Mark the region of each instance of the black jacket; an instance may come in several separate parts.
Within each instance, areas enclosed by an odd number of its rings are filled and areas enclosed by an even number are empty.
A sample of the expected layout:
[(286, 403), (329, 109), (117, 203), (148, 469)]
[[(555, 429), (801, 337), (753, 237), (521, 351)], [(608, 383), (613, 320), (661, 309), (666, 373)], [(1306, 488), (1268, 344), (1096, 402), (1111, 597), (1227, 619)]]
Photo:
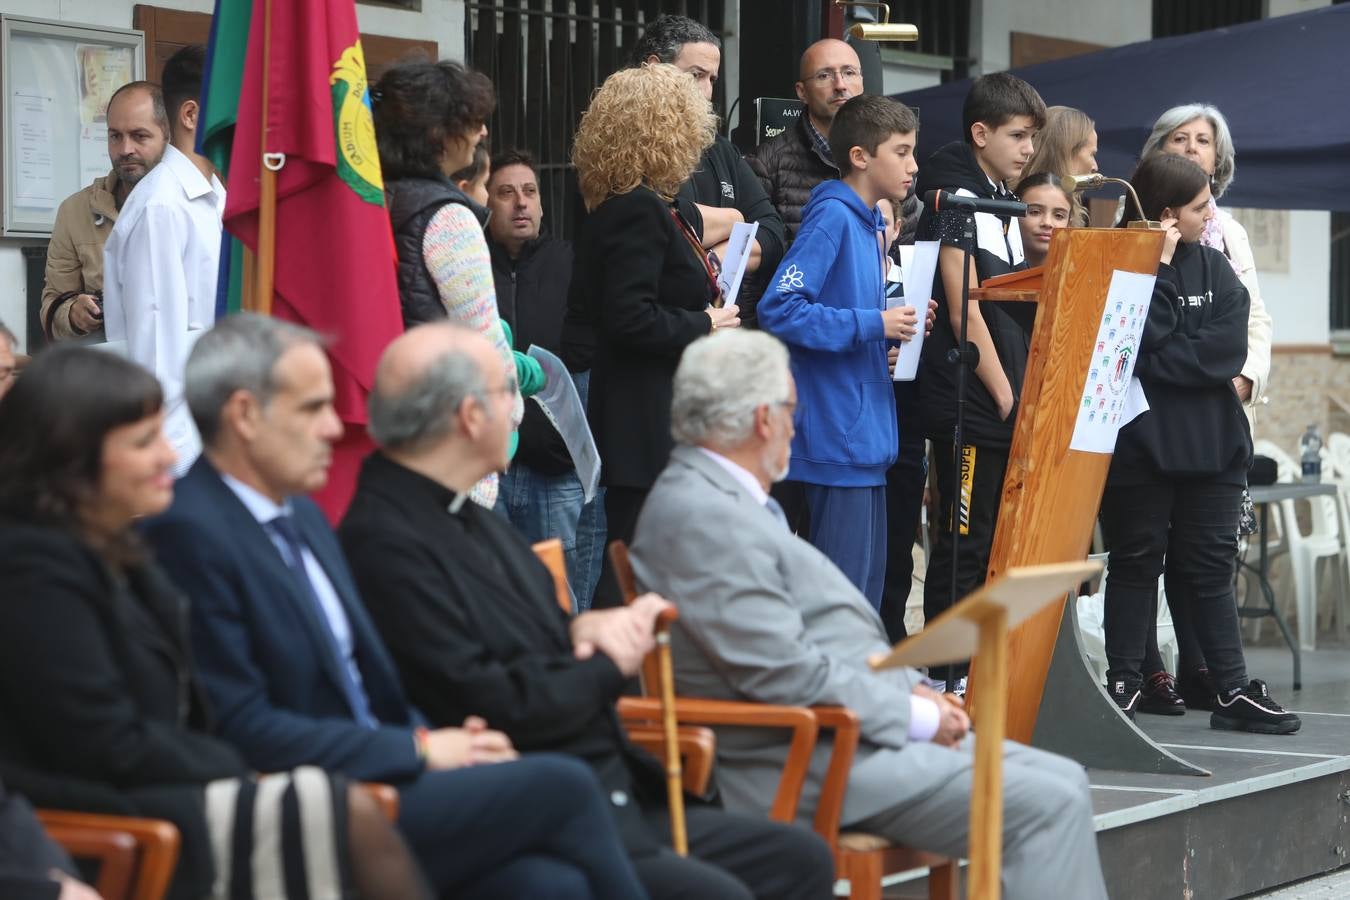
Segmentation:
[[(630, 853), (651, 853), (657, 842), (644, 825), (639, 806), (661, 805), (663, 771), (652, 757), (630, 743), (614, 709), (626, 681), (619, 669), (601, 652), (582, 662), (575, 658), (565, 615), (555, 602), (552, 578), (526, 542), (503, 518), (470, 502), (449, 514), (453, 491), (376, 453), (365, 460), (354, 497), (338, 533), (364, 601), (394, 659), (411, 697), (434, 726), (456, 726), (473, 714), (508, 734), (521, 752), (559, 752), (583, 758), (597, 773)], [(637, 803), (614, 802), (615, 791), (636, 799)]]
[(435, 282), (426, 266), (422, 250), (426, 229), (437, 212), (448, 203), (458, 203), (470, 209), (482, 225), (486, 224), (488, 212), (465, 195), (447, 179), (432, 179), (412, 177), (390, 181), (386, 186), (385, 195), (394, 234), (398, 263), (397, 270), (399, 291), (405, 328), (448, 317)]
[(786, 246), (784, 222), (755, 173), (731, 141), (719, 134), (713, 144), (704, 153), (696, 170), (675, 196), (682, 212), (702, 237), (703, 222), (697, 206), (738, 209), (746, 223), (759, 222), (756, 238), (761, 250), (761, 262), (755, 273), (747, 273), (737, 300), (742, 307), (742, 319), (752, 324), (754, 320), (753, 302), (747, 306), (743, 301), (752, 294), (747, 290), (761, 278), (769, 276), (776, 270)]
[(231, 746), (206, 734), (207, 715), (191, 677), (185, 600), (154, 567), (146, 565), (117, 576), (85, 543), (57, 529), (0, 521), (0, 584), (5, 587), (0, 612), (0, 771), (7, 785), (40, 806), (168, 819), (178, 827), (184, 843), (173, 891), (175, 898), (208, 894), (213, 868), (205, 823), (202, 787), (212, 780), (247, 775), (247, 765)]
[[(524, 351), (533, 343), (556, 354), (561, 353), (563, 324), (574, 261), (571, 243), (544, 235), (523, 245), (519, 258), (513, 260), (502, 246), (488, 236), (499, 316), (511, 327), (518, 348)], [(527, 400), (523, 419), (519, 427), (519, 444), (514, 461), (546, 475), (559, 475), (574, 469), (574, 464), (563, 440), (538, 403)]]
[[(946, 357), (957, 344), (957, 335), (950, 318), (945, 287), (939, 272), (934, 280), (933, 294), (938, 303), (935, 327), (922, 346), (924, 373), (920, 392), (923, 424), (930, 439), (951, 442), (956, 414), (956, 368)], [(1014, 398), (1020, 397), (1035, 314), (1035, 304), (982, 302), (979, 309), (988, 327), (1002, 368), (1010, 383)], [(976, 161), (972, 148), (961, 141), (940, 147), (920, 169), (915, 190), (920, 195), (930, 190), (965, 191), (978, 197), (1004, 196), (1005, 189), (992, 185)], [(980, 213), (975, 216), (976, 235), (972, 254), (980, 281), (1025, 267), (1018, 226), (1009, 218)], [(996, 402), (972, 370), (968, 371), (963, 440), (968, 445), (1003, 449), (1010, 447), (1017, 406), (1005, 421), (1000, 419)], [(946, 246), (962, 247), (964, 215), (955, 209), (936, 214), (925, 207), (918, 224), (919, 240), (939, 240)], [(959, 305), (959, 296), (949, 300)]]
[[(568, 326), (564, 337), (565, 360), (573, 371), (584, 371), (588, 356), (593, 357), (588, 402), (588, 416), (602, 462), (603, 484), (648, 489), (665, 466), (673, 443), (669, 430), (673, 375), (684, 347), (711, 330), (711, 318), (704, 312), (714, 293), (706, 269), (672, 216), (672, 205), (644, 186), (607, 199), (589, 214), (576, 245), (576, 264), (569, 294)], [(593, 351), (567, 337), (593, 339)]]
[(1221, 251), (1197, 244), (1178, 244), (1171, 265), (1160, 265), (1135, 369), (1151, 408), (1120, 430), (1109, 476), (1111, 484), (1127, 484), (1167, 477), (1212, 477), (1234, 484), (1244, 484), (1252, 452), (1250, 429), (1232, 381), (1241, 371), (1247, 355), (1247, 327), (1250, 297)]

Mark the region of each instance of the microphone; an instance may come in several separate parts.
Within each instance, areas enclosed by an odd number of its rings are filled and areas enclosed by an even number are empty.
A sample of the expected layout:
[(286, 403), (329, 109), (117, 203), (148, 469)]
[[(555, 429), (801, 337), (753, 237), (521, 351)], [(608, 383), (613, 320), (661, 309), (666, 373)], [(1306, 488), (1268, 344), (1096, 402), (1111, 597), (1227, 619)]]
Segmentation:
[(987, 213), (997, 216), (1023, 217), (1027, 215), (1027, 205), (1019, 201), (969, 197), (945, 191), (935, 190), (924, 193), (923, 202), (935, 212), (939, 212), (945, 209), (960, 209), (972, 212)]
[(1105, 176), (1099, 172), (1078, 176), (1066, 175), (1059, 178), (1059, 186), (1065, 193), (1071, 196), (1080, 191), (1097, 189), (1108, 183), (1125, 186), (1138, 214), (1138, 219), (1129, 223), (1128, 227), (1134, 228), (1153, 229), (1160, 228), (1160, 223), (1149, 221), (1144, 213), (1137, 195), (1132, 185), (1127, 180)]

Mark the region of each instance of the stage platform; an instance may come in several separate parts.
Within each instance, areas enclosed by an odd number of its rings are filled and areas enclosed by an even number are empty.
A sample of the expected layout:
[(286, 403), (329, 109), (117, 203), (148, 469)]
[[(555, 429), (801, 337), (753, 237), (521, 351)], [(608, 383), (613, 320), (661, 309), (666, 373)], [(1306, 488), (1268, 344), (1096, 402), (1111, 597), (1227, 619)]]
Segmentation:
[[(1303, 729), (1294, 736), (1269, 736), (1211, 730), (1208, 713), (1188, 713), (1181, 717), (1138, 716), (1138, 724), (1156, 741), (1180, 757), (1213, 773), (1209, 776), (1146, 775), (1105, 770), (1090, 770), (1099, 849), (1112, 900), (1219, 900), (1258, 894), (1350, 865), (1350, 650), (1330, 647), (1303, 655), (1303, 690), (1293, 693), (1289, 652), (1284, 647), (1262, 646), (1247, 649), (1249, 672), (1268, 681), (1273, 697), (1302, 716)], [(923, 877), (912, 874), (888, 886), (886, 898), (921, 898), (927, 896)]]

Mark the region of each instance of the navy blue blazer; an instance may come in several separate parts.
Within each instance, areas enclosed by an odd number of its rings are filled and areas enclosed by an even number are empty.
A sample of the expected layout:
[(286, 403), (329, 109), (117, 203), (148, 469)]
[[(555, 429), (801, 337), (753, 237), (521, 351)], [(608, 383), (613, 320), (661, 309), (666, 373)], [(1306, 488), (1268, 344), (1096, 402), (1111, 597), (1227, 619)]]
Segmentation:
[(236, 746), (257, 771), (280, 771), (311, 763), (355, 778), (394, 783), (414, 778), (423, 771), (411, 730), (423, 724), (420, 715), (409, 705), (393, 664), (365, 610), (336, 537), (316, 505), (305, 497), (292, 498), (296, 525), (338, 593), (350, 622), (356, 661), (379, 728), (370, 729), (356, 723), (342, 687), (342, 674), (330, 649), (324, 621), (263, 528), (203, 455), (175, 486), (175, 499), (170, 509), (141, 527), (161, 566), (190, 600), (192, 649), (200, 681), (210, 699), (220, 735)]

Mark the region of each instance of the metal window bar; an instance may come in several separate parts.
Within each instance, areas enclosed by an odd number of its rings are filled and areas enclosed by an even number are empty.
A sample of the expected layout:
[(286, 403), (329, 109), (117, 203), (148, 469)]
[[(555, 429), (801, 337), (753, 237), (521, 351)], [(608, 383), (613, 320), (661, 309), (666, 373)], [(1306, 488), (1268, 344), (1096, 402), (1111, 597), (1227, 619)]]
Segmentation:
[[(624, 65), (645, 23), (664, 13), (687, 15), (721, 34), (725, 7), (723, 0), (509, 0), (497, 3), (467, 2), (465, 42), (468, 63), (488, 75), (497, 88), (498, 106), (489, 124), (489, 144), (493, 151), (515, 148), (527, 150), (538, 160), (541, 199), (552, 234), (565, 238), (573, 236), (584, 212), (569, 159), (575, 129), (593, 91), (610, 74)], [(720, 83), (715, 87), (714, 104), (724, 110), (724, 93)]]

